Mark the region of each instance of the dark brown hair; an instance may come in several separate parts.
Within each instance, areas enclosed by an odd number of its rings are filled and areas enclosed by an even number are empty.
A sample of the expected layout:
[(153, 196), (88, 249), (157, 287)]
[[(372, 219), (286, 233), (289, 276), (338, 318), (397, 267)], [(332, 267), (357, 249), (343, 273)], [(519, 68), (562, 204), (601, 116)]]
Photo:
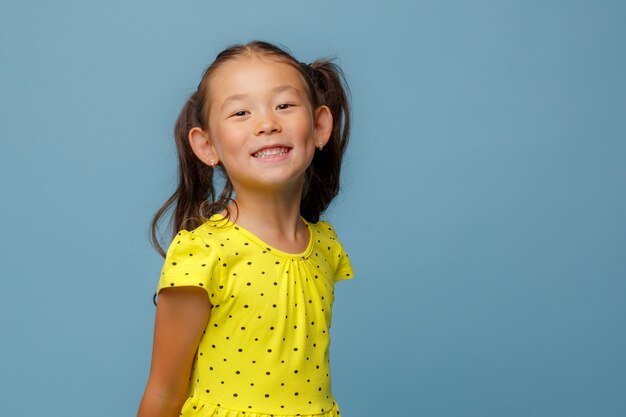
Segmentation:
[[(166, 255), (158, 239), (157, 232), (159, 222), (173, 205), (173, 215), (169, 223), (172, 237), (182, 229), (193, 230), (213, 215), (229, 208), (234, 189), (223, 166), (219, 164), (214, 168), (205, 164), (196, 157), (191, 148), (188, 138), (189, 131), (195, 126), (208, 131), (209, 78), (221, 64), (238, 57), (256, 54), (276, 59), (295, 68), (304, 79), (313, 110), (322, 105), (328, 106), (333, 116), (333, 129), (329, 140), (322, 151), (316, 151), (311, 164), (306, 171), (300, 207), (301, 214), (307, 221), (315, 223), (339, 191), (341, 163), (349, 139), (350, 124), (349, 92), (342, 70), (328, 59), (317, 60), (310, 64), (301, 63), (284, 49), (262, 41), (255, 41), (245, 44), (232, 46), (222, 51), (205, 71), (196, 91), (188, 99), (176, 121), (174, 133), (179, 162), (179, 182), (177, 188), (153, 217), (151, 228), (151, 242), (161, 255)], [(224, 177), (223, 191), (217, 197), (214, 184), (215, 170)]]

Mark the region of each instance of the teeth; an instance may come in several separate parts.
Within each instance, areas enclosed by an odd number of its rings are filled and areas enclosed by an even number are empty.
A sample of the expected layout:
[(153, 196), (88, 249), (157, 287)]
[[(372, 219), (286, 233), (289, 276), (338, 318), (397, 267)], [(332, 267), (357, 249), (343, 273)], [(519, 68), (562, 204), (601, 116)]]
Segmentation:
[(281, 155), (285, 154), (289, 152), (289, 148), (270, 148), (272, 149), (267, 149), (254, 153), (253, 156), (259, 158), (266, 158), (272, 156)]

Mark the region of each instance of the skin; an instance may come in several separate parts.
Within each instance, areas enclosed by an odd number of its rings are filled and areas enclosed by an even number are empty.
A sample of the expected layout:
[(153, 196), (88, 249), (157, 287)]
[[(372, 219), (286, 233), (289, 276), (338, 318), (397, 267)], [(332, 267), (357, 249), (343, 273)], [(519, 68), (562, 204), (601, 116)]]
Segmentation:
[(205, 290), (195, 287), (166, 288), (160, 292), (156, 313), (152, 359), (150, 373), (145, 391), (138, 412), (138, 417), (177, 417), (186, 398), (188, 381), (191, 370), (193, 358), (203, 332), (208, 322), (211, 306)]
[[(219, 162), (224, 166), (235, 189), (237, 205), (230, 205), (232, 219), (273, 247), (286, 252), (299, 253), (305, 250), (309, 240), (308, 227), (301, 221), (299, 209), (305, 171), (311, 162), (316, 148), (326, 144), (332, 131), (332, 116), (328, 107), (323, 106), (313, 109), (307, 95), (305, 83), (296, 69), (271, 57), (251, 55), (227, 61), (216, 70), (209, 81), (210, 101), (209, 106), (208, 129), (193, 128), (189, 133), (190, 144), (196, 156), (207, 165), (214, 165)], [(193, 287), (165, 288), (160, 293), (156, 313), (154, 341), (150, 374), (137, 417), (177, 417), (187, 395), (188, 381), (194, 356), (209, 319), (211, 306), (205, 290)], [(259, 158), (256, 152), (263, 148), (289, 150), (286, 154), (269, 158)]]
[[(308, 230), (300, 219), (299, 209), (305, 172), (312, 160), (316, 148), (325, 145), (332, 131), (332, 116), (328, 107), (323, 106), (313, 109), (307, 95), (305, 83), (298, 71), (290, 65), (270, 57), (251, 55), (229, 61), (216, 70), (209, 82), (211, 97), (207, 131), (195, 127), (189, 134), (190, 144), (196, 156), (206, 164), (213, 165), (218, 162), (224, 166), (235, 189), (237, 205), (231, 206), (232, 220), (254, 233), (265, 242), (285, 252), (299, 253), (305, 249), (308, 243)], [(254, 152), (265, 146), (282, 145), (290, 149), (286, 158), (279, 161), (262, 161), (252, 156)]]

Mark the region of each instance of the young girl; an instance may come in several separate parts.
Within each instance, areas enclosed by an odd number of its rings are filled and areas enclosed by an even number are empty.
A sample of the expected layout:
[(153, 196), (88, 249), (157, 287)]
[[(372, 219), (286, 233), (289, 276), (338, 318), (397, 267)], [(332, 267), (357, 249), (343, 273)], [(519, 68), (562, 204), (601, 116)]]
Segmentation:
[[(172, 416), (225, 417), (314, 416), (332, 417), (341, 415), (330, 388), (329, 335), (335, 281), (353, 277), (350, 262), (330, 224), (318, 219), (339, 190), (340, 164), (349, 138), (349, 106), (340, 69), (326, 59), (305, 65), (277, 46), (258, 41), (225, 49), (207, 69), (196, 91), (192, 94), (179, 116), (175, 130), (180, 168), (180, 185), (155, 216), (152, 227), (153, 240), (165, 259), (159, 283), (152, 362), (149, 379), (138, 413), (140, 417)], [(174, 204), (174, 238), (165, 255), (155, 238), (158, 219)], [(224, 190), (216, 197), (213, 182), (215, 170), (224, 175)]]

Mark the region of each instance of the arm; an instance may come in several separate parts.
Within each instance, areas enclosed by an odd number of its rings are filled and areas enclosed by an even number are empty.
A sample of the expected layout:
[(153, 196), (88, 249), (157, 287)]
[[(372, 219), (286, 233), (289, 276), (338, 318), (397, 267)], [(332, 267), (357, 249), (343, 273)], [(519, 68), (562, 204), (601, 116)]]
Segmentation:
[(150, 373), (145, 391), (138, 412), (138, 417), (170, 417), (179, 416), (181, 408), (186, 398), (188, 385), (193, 359), (203, 332), (206, 327), (209, 318), (211, 305), (205, 290), (197, 287), (164, 288), (160, 293), (156, 313), (152, 359)]

